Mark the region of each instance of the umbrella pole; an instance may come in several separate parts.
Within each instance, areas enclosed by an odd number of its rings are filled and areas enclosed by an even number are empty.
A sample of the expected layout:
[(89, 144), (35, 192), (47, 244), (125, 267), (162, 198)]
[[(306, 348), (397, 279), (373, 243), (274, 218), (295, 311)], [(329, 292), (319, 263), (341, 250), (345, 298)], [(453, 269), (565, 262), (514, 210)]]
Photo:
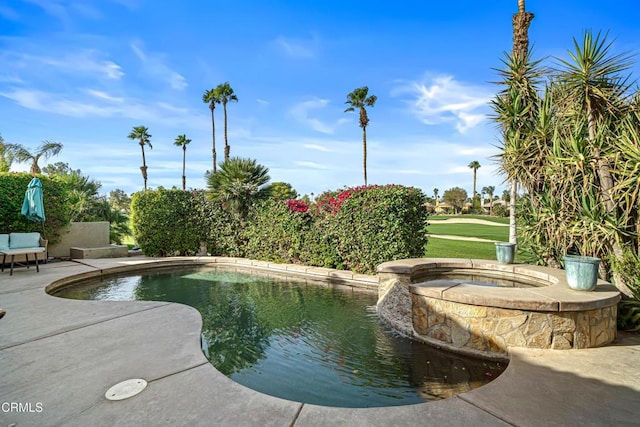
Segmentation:
[[(46, 235), (44, 224), (44, 221), (41, 222), (42, 226), (42, 231), (43, 229), (42, 235), (44, 240), (47, 240)], [(44, 263), (47, 264), (48, 258), (48, 251), (49, 250), (45, 251), (45, 256)], [(38, 254), (35, 254), (36, 258), (37, 258)], [(37, 264), (37, 259), (36, 262)]]

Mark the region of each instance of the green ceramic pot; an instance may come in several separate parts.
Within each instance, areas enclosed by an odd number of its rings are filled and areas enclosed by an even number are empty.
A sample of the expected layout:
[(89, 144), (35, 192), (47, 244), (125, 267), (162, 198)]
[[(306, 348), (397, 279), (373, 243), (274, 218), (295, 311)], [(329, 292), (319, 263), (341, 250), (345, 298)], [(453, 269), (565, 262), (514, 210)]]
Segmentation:
[(565, 255), (564, 258), (567, 283), (571, 289), (583, 291), (593, 291), (597, 285), (599, 264), (600, 264), (600, 258), (574, 255)]
[(516, 246), (514, 243), (502, 242), (495, 242), (496, 252), (496, 257), (498, 262), (502, 264), (509, 264), (513, 263), (515, 255)]

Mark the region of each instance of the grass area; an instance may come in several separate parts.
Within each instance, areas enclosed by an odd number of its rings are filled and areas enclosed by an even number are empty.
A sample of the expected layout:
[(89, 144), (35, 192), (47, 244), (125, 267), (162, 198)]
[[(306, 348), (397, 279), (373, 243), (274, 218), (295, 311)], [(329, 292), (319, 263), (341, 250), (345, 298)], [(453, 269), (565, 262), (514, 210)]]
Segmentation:
[(495, 245), (492, 243), (454, 240), (434, 238), (429, 238), (425, 257), (433, 258), (463, 258), (486, 259), (493, 260), (496, 256)]
[(508, 241), (509, 235), (509, 227), (500, 227), (488, 225), (470, 224), (437, 224), (431, 223), (427, 229), (429, 234), (449, 235), (481, 238), (486, 239), (500, 241)]
[(458, 219), (477, 219), (489, 221), (504, 224), (509, 224), (509, 218), (488, 216), (489, 215), (431, 215), (427, 218), (430, 220), (435, 220)]
[[(437, 258), (464, 258), (496, 260), (496, 255), (494, 242), (478, 242), (472, 241), (443, 239), (430, 237), (425, 256)], [(428, 228), (429, 234), (458, 236), (480, 238), (504, 242), (508, 241), (509, 227), (498, 227), (490, 225), (459, 223), (448, 224), (431, 222)], [(429, 220), (443, 220), (451, 218), (462, 219), (480, 219), (508, 225), (510, 219), (506, 218), (493, 217), (478, 215), (439, 215), (429, 217)], [(517, 252), (515, 262), (524, 262)]]
[[(492, 260), (496, 260), (496, 252), (494, 243), (454, 240), (435, 238), (429, 238), (425, 257), (432, 258), (466, 258)], [(514, 263), (521, 263), (526, 261), (516, 252)]]
[(132, 249), (134, 246), (135, 248), (135, 243), (134, 239), (132, 235), (128, 235), (123, 238), (123, 242), (122, 243), (127, 245), (129, 249)]

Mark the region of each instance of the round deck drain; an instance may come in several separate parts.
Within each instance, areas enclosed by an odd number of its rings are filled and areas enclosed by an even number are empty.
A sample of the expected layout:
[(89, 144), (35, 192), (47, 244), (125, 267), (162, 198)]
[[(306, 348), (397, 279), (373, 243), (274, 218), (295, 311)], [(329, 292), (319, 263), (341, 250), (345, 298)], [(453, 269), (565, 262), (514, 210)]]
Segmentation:
[(111, 387), (105, 394), (106, 399), (114, 401), (123, 400), (134, 396), (138, 394), (144, 390), (147, 386), (147, 382), (143, 379), (130, 379), (119, 383)]

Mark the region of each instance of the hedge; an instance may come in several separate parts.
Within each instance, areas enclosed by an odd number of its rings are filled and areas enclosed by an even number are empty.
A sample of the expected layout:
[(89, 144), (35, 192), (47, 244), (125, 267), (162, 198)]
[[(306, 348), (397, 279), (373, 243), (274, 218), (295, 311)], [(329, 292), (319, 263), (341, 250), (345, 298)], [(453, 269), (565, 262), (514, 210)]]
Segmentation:
[[(33, 177), (27, 173), (0, 172), (0, 233), (19, 232), (43, 232), (42, 223), (28, 220), (21, 213), (23, 202), (28, 185)], [(45, 211), (44, 233), (50, 245), (59, 241), (62, 229), (70, 223), (70, 215), (69, 206), (66, 202), (67, 196), (67, 189), (65, 185), (54, 177), (49, 177), (45, 175), (37, 175), (43, 185), (43, 199)]]
[(411, 187), (388, 185), (350, 188), (339, 193), (333, 206), (329, 202), (331, 214), (335, 219), (335, 225), (331, 228), (332, 240), (337, 246), (338, 255), (347, 270), (365, 273), (374, 273), (378, 264), (387, 261), (424, 256), (427, 240), (426, 228), (427, 222), (426, 199), (421, 190)]
[(132, 226), (136, 242), (143, 250), (145, 254), (150, 256), (193, 255), (199, 250), (200, 242), (204, 240), (209, 228), (205, 220), (197, 215), (200, 211), (197, 205), (198, 196), (189, 192), (174, 190), (165, 190), (161, 188), (156, 191), (146, 191), (133, 194), (131, 208)]
[(321, 195), (317, 202), (309, 205), (297, 200), (282, 201), (268, 200), (255, 206), (245, 223), (241, 224), (219, 203), (209, 200), (204, 191), (152, 190), (134, 194), (132, 202), (133, 231), (138, 243), (146, 255), (194, 255), (201, 241), (205, 241), (211, 255), (238, 256), (277, 262), (295, 263), (350, 270), (363, 273), (374, 273), (378, 264), (386, 261), (424, 256), (427, 241), (425, 196), (418, 188), (390, 185), (350, 188)]
[(160, 189), (133, 193), (131, 207), (132, 227), (135, 239), (145, 255), (152, 256), (195, 255), (199, 250), (200, 242), (205, 242), (211, 255), (234, 256), (243, 256), (244, 252), (242, 236), (232, 216), (222, 208), (221, 204), (209, 200), (203, 190), (189, 191)]

